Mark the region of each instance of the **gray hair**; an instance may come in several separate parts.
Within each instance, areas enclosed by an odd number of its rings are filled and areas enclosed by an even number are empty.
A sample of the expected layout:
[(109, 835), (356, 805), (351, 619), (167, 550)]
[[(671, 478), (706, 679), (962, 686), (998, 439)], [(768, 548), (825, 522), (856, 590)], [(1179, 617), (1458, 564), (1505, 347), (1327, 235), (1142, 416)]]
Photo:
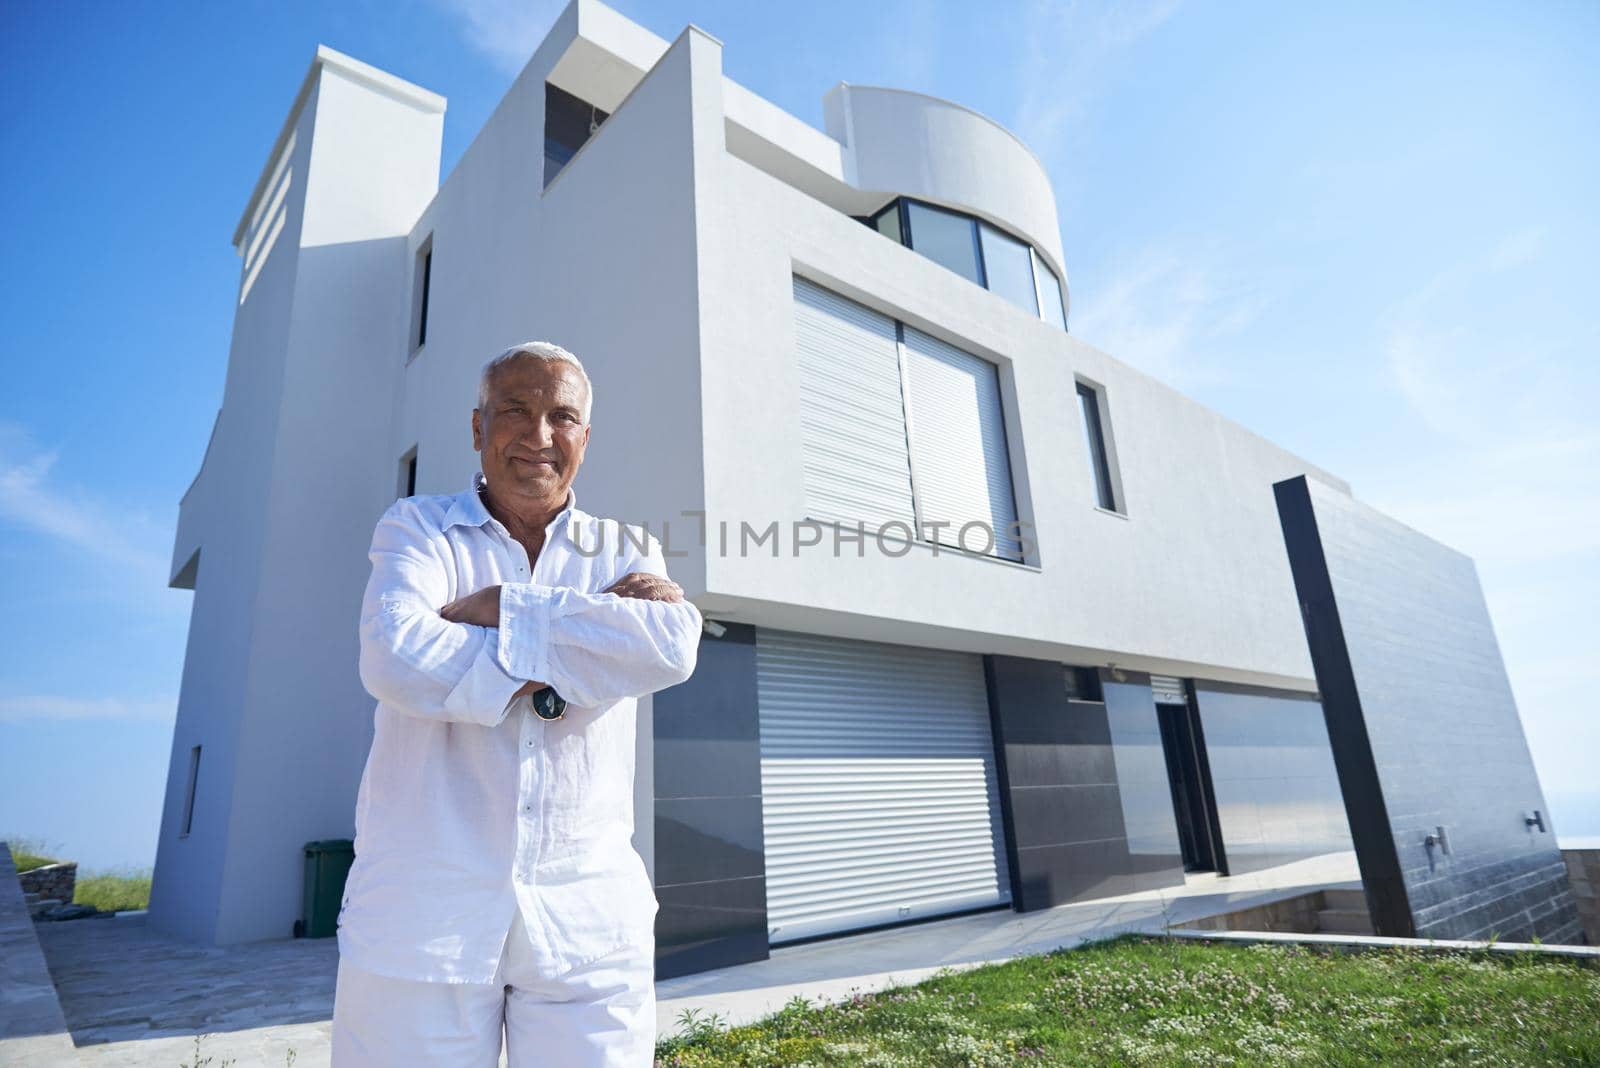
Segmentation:
[(584, 424), (589, 424), (593, 398), (592, 385), (581, 362), (574, 354), (558, 345), (545, 341), (532, 341), (515, 345), (485, 363), (481, 371), (478, 398), (479, 410), (487, 407), (490, 377), (495, 370), (517, 359), (528, 358), (552, 362), (564, 362), (573, 366), (584, 383), (585, 396), (580, 416)]

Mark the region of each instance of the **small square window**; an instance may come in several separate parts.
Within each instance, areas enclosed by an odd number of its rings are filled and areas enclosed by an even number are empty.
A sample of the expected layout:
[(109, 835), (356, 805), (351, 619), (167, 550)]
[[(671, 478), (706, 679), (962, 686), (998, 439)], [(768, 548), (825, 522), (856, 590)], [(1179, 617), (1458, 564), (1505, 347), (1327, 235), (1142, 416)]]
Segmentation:
[(1093, 667), (1065, 666), (1065, 681), (1068, 700), (1103, 702), (1104, 698), (1100, 677), (1097, 669)]

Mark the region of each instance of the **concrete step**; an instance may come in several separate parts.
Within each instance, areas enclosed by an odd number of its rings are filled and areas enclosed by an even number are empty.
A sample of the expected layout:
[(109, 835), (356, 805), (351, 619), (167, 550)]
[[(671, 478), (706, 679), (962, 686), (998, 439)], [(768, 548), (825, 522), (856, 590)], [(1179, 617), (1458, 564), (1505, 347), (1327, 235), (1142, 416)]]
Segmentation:
[(1358, 909), (1329, 908), (1318, 911), (1318, 931), (1325, 933), (1352, 934), (1373, 934), (1368, 911), (1364, 908)]
[(35, 901), (28, 904), (27, 907), (30, 918), (34, 918), (51, 909), (62, 904), (59, 899), (49, 898)]
[(1367, 903), (1364, 889), (1329, 889), (1323, 891), (1325, 907), (1332, 909), (1367, 911)]

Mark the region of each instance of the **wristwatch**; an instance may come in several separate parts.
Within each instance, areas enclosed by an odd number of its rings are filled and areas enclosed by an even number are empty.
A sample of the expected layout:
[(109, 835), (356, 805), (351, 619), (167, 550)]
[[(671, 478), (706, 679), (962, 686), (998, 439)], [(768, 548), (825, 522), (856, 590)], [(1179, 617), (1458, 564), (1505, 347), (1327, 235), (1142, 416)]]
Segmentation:
[(533, 709), (540, 718), (547, 721), (555, 721), (563, 718), (568, 703), (550, 686), (546, 686), (530, 696)]

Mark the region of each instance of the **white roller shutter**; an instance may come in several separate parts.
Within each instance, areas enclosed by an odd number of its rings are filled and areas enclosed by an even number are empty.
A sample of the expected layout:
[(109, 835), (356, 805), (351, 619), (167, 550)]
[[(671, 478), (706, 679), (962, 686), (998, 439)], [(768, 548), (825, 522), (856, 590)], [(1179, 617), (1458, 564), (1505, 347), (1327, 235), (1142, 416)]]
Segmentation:
[[(993, 555), (1021, 560), (1020, 545), (1013, 526), (1017, 517), (997, 372), (993, 364), (909, 326), (904, 327), (909, 435), (920, 524), (945, 523), (938, 536), (939, 543), (956, 546), (963, 525), (977, 522), (993, 532)], [(989, 534), (976, 527), (967, 532), (965, 547), (977, 552), (989, 549)]]
[(803, 478), (809, 517), (853, 525), (860, 520), (870, 533), (890, 521), (910, 524), (914, 517), (903, 407), (895, 320), (795, 276), (794, 281), (796, 343), (801, 390)]
[(1187, 698), (1183, 681), (1179, 678), (1159, 675), (1151, 675), (1150, 680), (1155, 702), (1159, 704), (1187, 704)]
[(777, 631), (757, 630), (757, 663), (768, 920), (772, 943), (1010, 901), (987, 698), (980, 656)]

